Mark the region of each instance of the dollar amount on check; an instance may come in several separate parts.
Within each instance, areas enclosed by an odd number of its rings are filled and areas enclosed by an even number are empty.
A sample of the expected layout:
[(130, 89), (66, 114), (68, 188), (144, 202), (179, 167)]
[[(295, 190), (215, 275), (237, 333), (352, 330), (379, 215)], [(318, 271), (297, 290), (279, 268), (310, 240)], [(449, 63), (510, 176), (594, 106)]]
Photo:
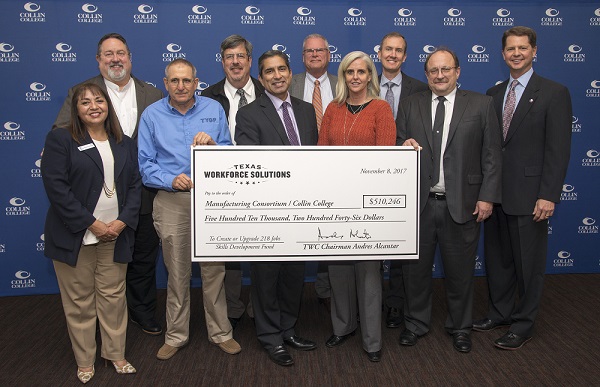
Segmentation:
[(192, 148), (192, 178), (195, 186), (192, 196), (192, 260), (197, 261), (240, 261), (414, 259), (418, 256), (419, 205), (418, 201), (419, 153), (410, 147), (223, 147), (206, 146)]

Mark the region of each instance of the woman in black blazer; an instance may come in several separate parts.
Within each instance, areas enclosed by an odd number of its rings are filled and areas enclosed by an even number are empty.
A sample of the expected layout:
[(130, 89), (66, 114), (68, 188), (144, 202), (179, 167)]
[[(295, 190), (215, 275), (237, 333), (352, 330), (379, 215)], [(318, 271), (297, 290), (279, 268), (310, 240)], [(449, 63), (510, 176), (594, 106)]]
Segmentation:
[(42, 158), (42, 179), (50, 204), (45, 223), (45, 255), (53, 260), (72, 346), (78, 367), (77, 376), (85, 384), (94, 376), (96, 320), (99, 324), (102, 341), (101, 357), (111, 361), (119, 374), (136, 373), (135, 369), (124, 357), (127, 322), (127, 311), (125, 293), (126, 264), (132, 260), (134, 236), (140, 206), (141, 186), (135, 143), (122, 133), (108, 96), (99, 86), (87, 82), (75, 90), (71, 103), (71, 125), (67, 128), (57, 128), (48, 133)]

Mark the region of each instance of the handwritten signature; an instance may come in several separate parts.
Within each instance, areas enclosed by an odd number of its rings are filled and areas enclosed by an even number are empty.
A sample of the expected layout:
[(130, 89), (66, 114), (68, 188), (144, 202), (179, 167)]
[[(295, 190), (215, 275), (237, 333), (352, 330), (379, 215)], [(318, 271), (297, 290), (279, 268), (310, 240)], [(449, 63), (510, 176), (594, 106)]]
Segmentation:
[[(368, 231), (365, 228), (362, 233), (358, 230), (355, 231), (351, 229), (349, 234), (349, 238), (366, 239), (370, 239), (372, 238)], [(318, 231), (318, 240), (327, 239), (343, 239), (345, 235), (338, 235), (337, 231), (336, 231), (331, 234), (327, 235), (323, 235), (319, 226)]]

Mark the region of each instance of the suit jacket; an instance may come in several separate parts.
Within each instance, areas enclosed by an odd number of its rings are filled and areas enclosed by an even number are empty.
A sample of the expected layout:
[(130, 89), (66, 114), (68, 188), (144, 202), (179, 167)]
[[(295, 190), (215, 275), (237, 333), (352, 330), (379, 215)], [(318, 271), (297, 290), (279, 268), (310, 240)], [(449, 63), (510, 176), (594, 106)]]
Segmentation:
[[(102, 160), (96, 147), (81, 149), (82, 145), (91, 144), (92, 140), (88, 133), (80, 145), (74, 141), (67, 129), (59, 128), (49, 132), (46, 138), (41, 167), (43, 183), (50, 202), (44, 229), (45, 241), (44, 254), (48, 257), (75, 266), (84, 235), (87, 229), (95, 220), (93, 213), (99, 198), (103, 191), (104, 177)], [(117, 239), (114, 254), (114, 262), (126, 263), (131, 261), (140, 205), (141, 179), (138, 168), (136, 143), (131, 139), (125, 136), (119, 144), (110, 136), (109, 140), (114, 159), (114, 172), (118, 204), (118, 219), (124, 222), (126, 226)]]
[[(202, 96), (210, 98), (220, 103), (224, 110), (226, 116), (229, 120), (229, 111), (230, 105), (229, 100), (226, 95), (224, 87), (225, 83), (225, 78), (217, 83), (207, 88), (201, 92)], [(256, 78), (251, 77), (252, 82), (254, 86), (255, 93), (256, 99), (264, 92), (264, 88), (260, 82)]]
[[(570, 94), (567, 88), (557, 83), (539, 76), (534, 72), (514, 112), (506, 138), (502, 143), (503, 172), (502, 179), (502, 210), (509, 215), (531, 215), (538, 197), (558, 204), (570, 156), (572, 110)], [(486, 92), (493, 98), (499, 124), (502, 129), (502, 107), (508, 80), (491, 88)]]
[[(136, 126), (132, 136), (133, 139), (137, 140), (139, 122), (142, 114), (146, 107), (163, 98), (163, 93), (155, 87), (140, 80), (131, 75), (135, 83), (137, 108), (137, 117)], [(66, 128), (70, 124), (71, 118), (71, 101), (75, 88), (83, 83), (92, 83), (98, 85), (109, 95), (102, 75), (98, 75), (83, 82), (69, 89), (67, 97), (64, 102), (51, 129), (62, 128)], [(152, 203), (156, 192), (145, 187), (142, 191), (142, 204), (140, 210), (140, 214), (152, 214)]]
[[(238, 145), (290, 145), (284, 125), (279, 116), (272, 102), (266, 94), (262, 94), (259, 98), (239, 110), (236, 117), (236, 121), (235, 140)], [(302, 145), (316, 145), (318, 140), (318, 134), (315, 111), (312, 105), (294, 97), (291, 97), (291, 102)]]
[[(450, 124), (447, 143), (443, 158), (447, 205), (452, 219), (461, 224), (474, 219), (473, 213), (477, 200), (500, 203), (501, 195), (501, 135), (491, 98), (481, 94), (458, 89), (456, 95), (452, 119)], [(424, 209), (430, 189), (434, 166), (433, 159), (432, 130), (431, 91), (424, 91), (401, 100), (398, 116), (398, 129), (397, 145), (401, 145), (406, 139), (413, 138), (422, 146), (420, 160), (421, 165), (420, 182), (420, 197), (421, 211)]]
[[(293, 97), (303, 100), (304, 96), (305, 86), (306, 72), (302, 72), (292, 76), (292, 80), (289, 91), (290, 95)], [(338, 77), (329, 73), (327, 74), (331, 86), (333, 98), (337, 97), (336, 96), (336, 88)]]
[[(412, 77), (408, 76), (403, 72), (401, 72), (402, 80), (402, 84), (401, 88), (400, 99), (398, 102), (398, 112), (400, 108), (400, 102), (405, 98), (413, 94), (429, 90), (429, 88), (427, 84)], [(379, 81), (381, 81), (382, 74), (378, 74)], [(398, 115), (396, 118), (396, 123), (398, 126)]]

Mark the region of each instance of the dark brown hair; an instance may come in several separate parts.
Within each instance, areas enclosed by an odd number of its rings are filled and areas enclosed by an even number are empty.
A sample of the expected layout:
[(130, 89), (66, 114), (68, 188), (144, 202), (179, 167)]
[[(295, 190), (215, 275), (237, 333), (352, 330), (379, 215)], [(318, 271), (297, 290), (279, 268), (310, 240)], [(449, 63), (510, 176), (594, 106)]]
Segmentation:
[(99, 86), (93, 83), (84, 83), (75, 88), (71, 102), (71, 124), (69, 129), (72, 137), (79, 145), (84, 140), (87, 130), (84, 124), (78, 114), (77, 104), (86, 91), (90, 91), (94, 96), (100, 95), (106, 100), (108, 108), (108, 114), (107, 118), (104, 122), (104, 127), (108, 135), (113, 137), (117, 143), (121, 142), (123, 134), (116, 115), (111, 102), (106, 92)]

